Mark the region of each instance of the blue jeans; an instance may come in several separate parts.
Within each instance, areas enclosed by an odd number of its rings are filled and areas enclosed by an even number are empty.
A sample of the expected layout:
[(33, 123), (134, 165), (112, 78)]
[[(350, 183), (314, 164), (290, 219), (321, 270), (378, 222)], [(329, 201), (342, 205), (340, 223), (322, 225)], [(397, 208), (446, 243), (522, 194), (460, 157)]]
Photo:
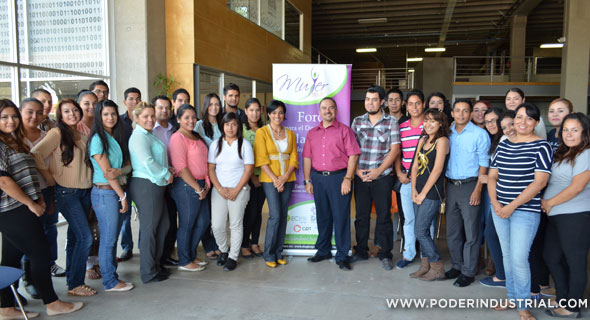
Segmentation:
[(88, 222), (88, 215), (90, 208), (90, 189), (84, 189), (68, 188), (56, 185), (55, 190), (56, 210), (61, 213), (68, 222), (66, 253), (66, 279), (68, 287), (70, 290), (84, 284), (86, 267), (86, 263), (93, 241), (93, 237)]
[[(198, 228), (199, 222), (206, 226), (210, 223), (209, 216), (210, 218), (209, 205), (207, 199), (199, 200), (199, 196), (191, 186), (184, 182), (183, 178), (175, 178), (174, 182), (171, 189), (171, 196), (174, 200), (176, 204), (178, 212), (178, 228), (177, 232), (178, 260), (179, 266), (184, 266), (189, 264), (196, 259), (197, 255), (196, 250), (205, 230), (204, 228)], [(205, 180), (197, 180), (197, 183), (203, 187), (205, 186)]]
[[(54, 208), (54, 212), (52, 214), (48, 214), (47, 211), (50, 207), (51, 203), (54, 199), (54, 187), (48, 187), (41, 190), (43, 195), (46, 206), (46, 209), (43, 215), (39, 219), (49, 246), (50, 254), (50, 266), (53, 266), (55, 264), (58, 257), (58, 249), (57, 238), (58, 236), (57, 225), (59, 214), (58, 210)], [(22, 260), (29, 261), (28, 257), (24, 255)]]
[(94, 187), (91, 192), (91, 196), (92, 206), (96, 214), (98, 220), (100, 232), (99, 257), (99, 263), (101, 271), (103, 285), (106, 291), (118, 285), (119, 280), (116, 271), (117, 267), (116, 254), (116, 248), (118, 233), (124, 214), (119, 212), (120, 208), (119, 198), (114, 190), (107, 190)]
[(126, 251), (133, 252), (133, 240), (131, 226), (131, 214), (132, 210), (131, 209), (133, 204), (133, 200), (130, 195), (130, 193), (127, 187), (124, 188), (127, 193), (127, 198), (130, 210), (129, 210), (121, 215), (121, 224), (119, 228), (119, 231), (121, 239), (120, 243), (122, 251)]
[[(493, 260), (496, 272), (495, 276), (500, 280), (506, 280), (505, 273), (503, 263), (502, 251), (492, 216), (492, 212), (491, 203), (489, 199), (489, 194), (487, 194), (487, 188), (484, 195), (488, 195), (486, 197), (482, 196), (482, 208), (488, 207), (488, 209), (485, 213), (485, 221), (484, 236), (488, 246), (492, 260)], [(485, 201), (489, 202), (486, 206), (484, 202)]]
[[(416, 254), (416, 247), (415, 243), (417, 239), (415, 233), (415, 219), (414, 204), (412, 198), (411, 182), (406, 184), (402, 184), (400, 192), (404, 217), (403, 233), (404, 235), (404, 245), (403, 258), (409, 261), (413, 260)], [(431, 237), (434, 237), (434, 232), (437, 219), (435, 218), (432, 223), (430, 230)], [(438, 210), (436, 212), (438, 215)]]
[(279, 193), (272, 183), (263, 182), (262, 185), (267, 199), (269, 210), (269, 217), (266, 230), (265, 241), (264, 259), (268, 262), (272, 262), (279, 259), (283, 259), (282, 254), (286, 231), (287, 220), (290, 197), (294, 184), (294, 182), (288, 182), (284, 184), (284, 191)]
[(430, 262), (437, 262), (440, 258), (440, 254), (435, 245), (433, 239), (432, 228), (433, 222), (436, 223), (441, 202), (440, 200), (424, 199), (421, 205), (414, 204), (413, 207), (415, 215), (415, 220), (414, 227), (415, 235), (420, 244), (421, 253), (422, 257), (427, 257)]
[[(506, 285), (508, 292), (508, 299), (515, 299), (530, 299), (531, 275), (529, 263), (529, 252), (540, 222), (540, 213), (536, 213), (518, 210), (515, 210), (509, 218), (505, 219), (498, 217), (492, 208), (492, 215), (502, 250), (503, 254), (503, 261), (506, 279)], [(518, 310), (525, 310), (523, 303), (517, 303)]]

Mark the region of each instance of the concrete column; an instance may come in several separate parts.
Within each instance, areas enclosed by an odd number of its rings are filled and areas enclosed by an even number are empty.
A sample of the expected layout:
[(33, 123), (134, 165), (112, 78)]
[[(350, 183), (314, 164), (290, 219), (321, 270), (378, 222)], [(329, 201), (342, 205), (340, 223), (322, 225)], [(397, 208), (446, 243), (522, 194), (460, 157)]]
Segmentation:
[(525, 80), (525, 55), (526, 33), (527, 16), (521, 16), (517, 15), (512, 17), (510, 39), (510, 57), (511, 55), (510, 80), (512, 82)]
[(153, 83), (158, 73), (166, 74), (166, 48), (164, 4), (164, 0), (118, 0), (112, 2), (114, 7), (114, 52), (115, 64), (111, 92), (111, 96), (119, 105), (121, 114), (126, 111), (123, 103), (123, 91), (130, 87), (136, 87), (142, 92), (142, 101), (149, 101), (156, 93)]
[(560, 96), (572, 101), (575, 111), (586, 113), (588, 112), (588, 81), (590, 50), (590, 37), (588, 37), (588, 30), (590, 30), (590, 1), (584, 0), (566, 0), (564, 11), (564, 35), (566, 38), (566, 43), (563, 49), (562, 58), (561, 79)]

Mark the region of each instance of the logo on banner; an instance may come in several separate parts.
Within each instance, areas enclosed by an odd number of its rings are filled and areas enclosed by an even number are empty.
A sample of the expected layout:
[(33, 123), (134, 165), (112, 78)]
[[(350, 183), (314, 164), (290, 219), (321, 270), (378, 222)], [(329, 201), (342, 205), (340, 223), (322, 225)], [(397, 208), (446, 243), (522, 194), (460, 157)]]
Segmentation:
[[(317, 104), (323, 98), (327, 96), (332, 97), (342, 89), (346, 83), (348, 78), (348, 71), (345, 65), (322, 65), (320, 69), (314, 65), (296, 65), (291, 64), (289, 65), (273, 65), (273, 72), (274, 76), (273, 91), (274, 98), (289, 104), (298, 105), (304, 105)], [(280, 74), (275, 71), (280, 70)], [(280, 66), (280, 69), (276, 68)]]

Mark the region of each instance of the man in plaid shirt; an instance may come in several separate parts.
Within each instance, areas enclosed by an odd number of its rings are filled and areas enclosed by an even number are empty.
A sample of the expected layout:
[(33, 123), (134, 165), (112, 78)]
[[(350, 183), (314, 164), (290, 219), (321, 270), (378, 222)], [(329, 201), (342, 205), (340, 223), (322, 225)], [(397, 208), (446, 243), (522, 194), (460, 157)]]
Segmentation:
[(372, 204), (374, 201), (377, 214), (377, 219), (375, 229), (375, 236), (382, 248), (378, 255), (384, 269), (389, 270), (393, 269), (392, 259), (393, 237), (393, 225), (390, 212), (392, 201), (391, 192), (393, 183), (392, 170), (393, 161), (400, 155), (400, 142), (399, 127), (396, 119), (382, 110), (385, 100), (385, 90), (378, 85), (367, 88), (365, 100), (365, 108), (367, 113), (354, 119), (351, 127), (355, 135), (361, 149), (356, 172), (354, 186), (356, 206), (356, 217), (355, 221), (356, 237), (355, 252), (351, 259), (352, 262), (368, 259), (368, 241), (370, 229), (370, 216)]

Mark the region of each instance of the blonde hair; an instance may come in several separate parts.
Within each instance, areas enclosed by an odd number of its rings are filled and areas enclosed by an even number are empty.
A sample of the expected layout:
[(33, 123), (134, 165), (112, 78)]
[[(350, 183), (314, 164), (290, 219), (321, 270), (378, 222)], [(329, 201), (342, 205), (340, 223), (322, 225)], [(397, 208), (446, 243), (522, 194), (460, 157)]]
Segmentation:
[(134, 108), (133, 113), (133, 122), (132, 126), (135, 130), (136, 124), (136, 120), (137, 118), (145, 109), (150, 108), (155, 110), (155, 106), (152, 104), (151, 103), (142, 101)]

